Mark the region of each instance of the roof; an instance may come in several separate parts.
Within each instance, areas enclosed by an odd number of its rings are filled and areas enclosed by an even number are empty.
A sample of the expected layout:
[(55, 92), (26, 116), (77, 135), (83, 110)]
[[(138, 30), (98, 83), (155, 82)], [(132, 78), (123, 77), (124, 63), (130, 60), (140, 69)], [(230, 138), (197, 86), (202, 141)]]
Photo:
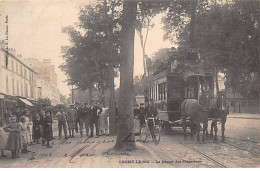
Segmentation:
[(8, 55), (9, 55), (20, 63), (25, 67), (34, 73), (37, 74), (36, 72), (24, 63), (19, 59), (12, 54), (7, 51), (6, 49), (2, 48), (1, 49), (2, 51), (6, 53), (8, 53)]

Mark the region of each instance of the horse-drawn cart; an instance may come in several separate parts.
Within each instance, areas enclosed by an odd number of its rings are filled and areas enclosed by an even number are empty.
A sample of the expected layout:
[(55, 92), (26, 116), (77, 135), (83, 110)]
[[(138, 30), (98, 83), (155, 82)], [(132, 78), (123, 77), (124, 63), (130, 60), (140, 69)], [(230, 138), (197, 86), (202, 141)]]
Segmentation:
[[(159, 118), (162, 128), (165, 128), (167, 131), (173, 127), (182, 127), (183, 121), (181, 115), (181, 106), (182, 102), (186, 99), (196, 99), (200, 101), (201, 95), (206, 92), (212, 97), (214, 96), (214, 78), (212, 73), (197, 68), (189, 65), (190, 66), (185, 67), (182, 71), (178, 71), (170, 69), (164, 71), (156, 75), (149, 77), (146, 86), (149, 103), (153, 101), (155, 103), (158, 110)], [(191, 124), (188, 117), (187, 119), (187, 125)]]

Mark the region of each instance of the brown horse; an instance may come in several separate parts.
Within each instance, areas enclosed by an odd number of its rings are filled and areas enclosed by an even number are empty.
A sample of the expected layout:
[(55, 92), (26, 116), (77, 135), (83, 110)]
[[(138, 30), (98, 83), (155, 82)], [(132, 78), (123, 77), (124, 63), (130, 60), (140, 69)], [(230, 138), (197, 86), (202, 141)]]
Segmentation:
[(205, 142), (206, 138), (207, 129), (208, 123), (209, 113), (210, 101), (211, 99), (209, 93), (203, 93), (199, 100), (199, 101), (195, 99), (187, 99), (182, 102), (181, 107), (181, 111), (183, 122), (183, 124), (184, 136), (186, 140), (186, 133), (187, 125), (186, 120), (189, 116), (190, 117), (190, 121), (191, 139), (193, 138), (193, 133), (195, 132), (195, 128), (196, 128), (197, 138), (198, 143), (200, 140), (200, 123), (203, 123), (203, 132), (202, 141)]
[[(223, 143), (225, 140), (225, 133), (224, 135), (225, 129), (225, 125), (227, 117), (227, 114), (229, 114), (229, 107), (226, 100), (226, 96), (224, 92), (220, 92), (217, 97), (218, 98), (213, 99), (211, 105), (210, 114), (209, 112), (209, 117), (212, 118), (210, 134), (210, 139), (214, 139), (214, 141), (218, 141), (218, 137), (217, 134), (218, 130), (217, 123), (219, 119), (221, 122), (222, 141)], [(213, 129), (215, 134), (213, 138)]]

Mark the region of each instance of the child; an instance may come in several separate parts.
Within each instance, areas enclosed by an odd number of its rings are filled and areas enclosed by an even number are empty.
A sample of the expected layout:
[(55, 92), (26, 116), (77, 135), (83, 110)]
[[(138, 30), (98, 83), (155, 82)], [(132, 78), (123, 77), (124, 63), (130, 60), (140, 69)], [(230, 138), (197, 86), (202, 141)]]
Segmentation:
[(11, 123), (10, 123), (5, 127), (4, 128), (5, 131), (10, 133), (9, 134), (7, 140), (6, 146), (6, 150), (10, 150), (12, 155), (12, 159), (16, 159), (18, 157), (16, 153), (17, 153), (17, 150), (22, 148), (21, 140), (20, 136), (21, 126), (20, 124), (16, 122), (17, 120), (16, 116), (14, 114), (11, 119)]
[(3, 130), (5, 123), (4, 125), (5, 121), (6, 120), (2, 120), (2, 122), (0, 119), (0, 148), (1, 154), (0, 158), (6, 157), (8, 157), (4, 155), (4, 151), (6, 146), (7, 136), (6, 132)]
[(21, 136), (21, 142), (23, 146), (23, 148), (21, 152), (24, 153), (30, 152), (27, 150), (28, 140), (28, 125), (29, 127), (27, 120), (26, 122), (26, 117), (24, 116), (22, 116), (20, 120), (21, 128), (20, 134)]

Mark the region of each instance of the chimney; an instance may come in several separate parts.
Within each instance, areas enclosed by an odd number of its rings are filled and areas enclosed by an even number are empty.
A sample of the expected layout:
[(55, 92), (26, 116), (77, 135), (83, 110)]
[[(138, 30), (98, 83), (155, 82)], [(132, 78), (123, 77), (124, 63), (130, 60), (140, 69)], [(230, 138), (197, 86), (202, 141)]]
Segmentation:
[(14, 56), (16, 57), (16, 50), (11, 48), (8, 48), (8, 52)]
[(44, 64), (48, 66), (52, 65), (51, 64), (51, 59), (43, 59), (43, 64)]
[(21, 54), (17, 54), (17, 58), (21, 60), (22, 60), (22, 55)]

